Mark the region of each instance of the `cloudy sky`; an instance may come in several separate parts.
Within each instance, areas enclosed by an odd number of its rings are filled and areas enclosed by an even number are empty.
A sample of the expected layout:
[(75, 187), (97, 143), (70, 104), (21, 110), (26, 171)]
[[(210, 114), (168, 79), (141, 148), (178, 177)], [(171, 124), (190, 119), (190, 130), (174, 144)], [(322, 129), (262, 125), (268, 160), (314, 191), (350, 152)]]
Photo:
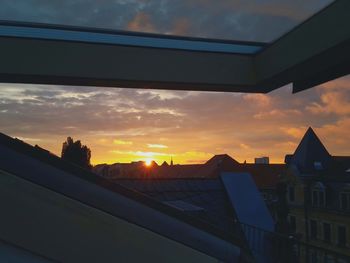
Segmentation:
[[(191, 163), (204, 162), (214, 154), (227, 153), (240, 161), (252, 161), (254, 157), (267, 155), (275, 162), (282, 162), (285, 154), (293, 152), (308, 126), (313, 126), (330, 152), (339, 155), (350, 155), (350, 77), (345, 77), (313, 89), (292, 95), (290, 85), (266, 95), (256, 94), (232, 94), (201, 92), (160, 91), (114, 88), (74, 87), (39, 85), (0, 84), (0, 116), (1, 132), (20, 138), (29, 143), (39, 145), (59, 155), (63, 141), (68, 136), (79, 139), (92, 149), (92, 160), (94, 164), (105, 162), (109, 163), (153, 159), (159, 162), (173, 157), (176, 163)], [(270, 42), (333, 1), (330, 0), (222, 0), (218, 1), (200, 0), (193, 1), (185, 0), (68, 0), (0, 0), (0, 19), (51, 23), (194, 36)]]
[(37, 144), (59, 155), (62, 144), (67, 136), (72, 136), (90, 147), (92, 151), (92, 160), (94, 164), (101, 163), (128, 162), (134, 160), (154, 159), (158, 162), (165, 160), (169, 161), (172, 155), (176, 163), (191, 163), (204, 162), (214, 154), (227, 153), (240, 161), (253, 161), (254, 157), (269, 155), (273, 162), (282, 162), (285, 154), (293, 152), (307, 128), (312, 126), (331, 153), (337, 155), (350, 155), (350, 77), (345, 77), (297, 94), (291, 94), (291, 87), (287, 86), (265, 95), (261, 94), (218, 93), (208, 92), (164, 91), (112, 88), (80, 87), (37, 85), (0, 84), (0, 114), (1, 132), (13, 136), (18, 137), (31, 144)]
[(49, 23), (128, 30), (192, 36), (270, 42), (284, 33), (333, 1), (328, 0), (218, 0), (109, 0), (0, 0), (0, 19)]

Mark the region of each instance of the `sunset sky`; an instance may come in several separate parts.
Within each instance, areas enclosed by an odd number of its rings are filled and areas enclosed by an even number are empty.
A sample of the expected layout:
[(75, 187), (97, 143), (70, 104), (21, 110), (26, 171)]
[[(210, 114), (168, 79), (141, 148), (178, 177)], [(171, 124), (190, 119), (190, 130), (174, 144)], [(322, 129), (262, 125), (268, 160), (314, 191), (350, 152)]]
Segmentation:
[(330, 153), (336, 155), (350, 155), (350, 77), (345, 77), (297, 94), (291, 94), (291, 87), (287, 86), (265, 95), (255, 94), (145, 90), (132, 89), (36, 85), (0, 84), (0, 114), (1, 132), (21, 139), (31, 144), (37, 144), (59, 155), (63, 141), (69, 136), (79, 139), (92, 149), (92, 164), (122, 162), (152, 159), (159, 163), (164, 160), (169, 161), (172, 155), (175, 163), (198, 163), (206, 161), (215, 154), (227, 153), (239, 161), (253, 161), (254, 157), (269, 156), (273, 162), (283, 162), (285, 154), (293, 152), (308, 126), (312, 126), (325, 144)]
[[(172, 157), (176, 163), (203, 163), (215, 154), (227, 153), (239, 161), (253, 161), (254, 157), (267, 156), (274, 162), (283, 162), (285, 154), (293, 152), (307, 128), (312, 126), (331, 153), (338, 155), (350, 155), (350, 77), (348, 76), (297, 94), (291, 94), (291, 86), (286, 86), (266, 95), (252, 94), (147, 90), (115, 88), (10, 84), (0, 84), (0, 131), (11, 136), (17, 137), (31, 144), (37, 144), (59, 155), (64, 140), (70, 135), (92, 149), (92, 164), (123, 162), (152, 159), (159, 163)], [(200, 0), (196, 1), (182, 0), (175, 1), (167, 0), (49, 0), (1, 0), (0, 19), (61, 24), (193, 36), (269, 42), (277, 38), (332, 2), (331, 0), (226, 0), (218, 1)]]

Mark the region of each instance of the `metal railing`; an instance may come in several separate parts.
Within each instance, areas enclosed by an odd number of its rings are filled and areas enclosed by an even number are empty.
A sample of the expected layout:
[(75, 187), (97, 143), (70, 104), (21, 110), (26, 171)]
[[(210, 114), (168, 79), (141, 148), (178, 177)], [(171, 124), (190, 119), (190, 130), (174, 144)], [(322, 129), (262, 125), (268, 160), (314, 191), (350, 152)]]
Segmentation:
[(260, 263), (350, 263), (350, 257), (331, 250), (331, 249), (316, 246), (300, 241), (293, 236), (289, 236), (267, 231), (248, 224), (241, 223), (242, 230), (246, 238), (248, 248), (251, 252), (255, 262)]

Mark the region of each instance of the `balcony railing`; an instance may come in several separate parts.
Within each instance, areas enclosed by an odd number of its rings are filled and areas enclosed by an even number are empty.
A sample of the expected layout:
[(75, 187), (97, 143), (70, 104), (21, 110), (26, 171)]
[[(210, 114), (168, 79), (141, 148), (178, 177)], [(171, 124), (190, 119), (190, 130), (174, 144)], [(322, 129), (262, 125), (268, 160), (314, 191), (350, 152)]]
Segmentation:
[[(253, 257), (257, 263), (350, 263), (350, 257), (346, 255), (338, 253), (329, 249), (327, 249), (308, 244), (297, 239), (293, 236), (289, 236), (266, 231), (253, 226), (241, 223), (242, 229), (246, 238), (248, 247), (251, 252)], [(242, 262), (246, 263), (251, 261), (242, 260)]]

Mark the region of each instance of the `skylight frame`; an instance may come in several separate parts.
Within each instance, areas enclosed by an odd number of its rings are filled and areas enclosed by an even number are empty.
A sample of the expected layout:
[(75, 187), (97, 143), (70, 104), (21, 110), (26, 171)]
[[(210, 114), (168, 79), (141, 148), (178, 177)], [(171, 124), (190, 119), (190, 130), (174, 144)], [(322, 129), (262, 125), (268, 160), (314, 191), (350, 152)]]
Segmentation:
[[(148, 8), (147, 4), (138, 6), (116, 3), (112, 1), (107, 1), (105, 6), (100, 6), (93, 3), (86, 5), (64, 1), (57, 6), (53, 3), (39, 4), (35, 3), (27, 7), (18, 3), (8, 6), (4, 5), (5, 11), (1, 15), (0, 20), (22, 21), (32, 23), (41, 23), (58, 24), (77, 27), (85, 26), (98, 30), (109, 30), (113, 29), (122, 30), (131, 30), (135, 33), (155, 32), (160, 35), (173, 36), (180, 35), (184, 37), (202, 37), (210, 39), (239, 40), (243, 42), (260, 42), (271, 43), (334, 3), (337, 0), (325, 0), (304, 4), (300, 7), (292, 3), (274, 3), (274, 1), (265, 1), (261, 3), (255, 0), (250, 0), (245, 3), (239, 4), (228, 1), (218, 4), (209, 3), (194, 9), (190, 1), (180, 1), (181, 10), (176, 13), (182, 15), (170, 15), (175, 11), (176, 6), (158, 3), (152, 3), (152, 9)], [(130, 25), (137, 20), (135, 27)], [(70, 10), (74, 6), (76, 10)], [(142, 20), (138, 20), (139, 15)]]
[[(298, 92), (348, 74), (350, 66), (350, 32), (347, 26), (350, 22), (348, 14), (350, 7), (350, 0), (337, 0), (279, 39), (272, 43), (264, 46), (261, 51), (254, 54), (226, 53), (206, 51), (180, 50), (173, 48), (165, 48), (104, 44), (100, 43), (15, 37), (5, 37), (0, 35), (0, 50), (3, 63), (0, 66), (0, 81), (7, 83), (24, 83), (93, 86), (178, 90), (235, 92), (254, 93), (266, 93), (285, 85), (293, 83), (293, 92)], [(179, 37), (140, 33), (136, 33), (137, 36), (147, 36), (173, 39), (192, 40), (200, 40), (195, 38)], [(238, 41), (222, 41), (228, 43), (243, 44)], [(134, 32), (119, 32), (134, 35)], [(110, 33), (109, 29), (102, 32)], [(78, 30), (77, 26), (71, 30)], [(47, 27), (54, 28), (58, 26), (51, 26)], [(212, 38), (207, 41), (212, 43)]]
[(136, 32), (117, 30), (100, 29), (96, 28), (59, 25), (39, 23), (8, 21), (0, 20), (0, 37), (10, 37), (32, 39), (53, 40), (75, 42), (98, 44), (120, 45), (121, 46), (142, 47), (173, 50), (207, 52), (232, 54), (253, 55), (263, 50), (269, 43), (243, 41), (239, 41), (207, 38), (187, 37), (159, 34)]

